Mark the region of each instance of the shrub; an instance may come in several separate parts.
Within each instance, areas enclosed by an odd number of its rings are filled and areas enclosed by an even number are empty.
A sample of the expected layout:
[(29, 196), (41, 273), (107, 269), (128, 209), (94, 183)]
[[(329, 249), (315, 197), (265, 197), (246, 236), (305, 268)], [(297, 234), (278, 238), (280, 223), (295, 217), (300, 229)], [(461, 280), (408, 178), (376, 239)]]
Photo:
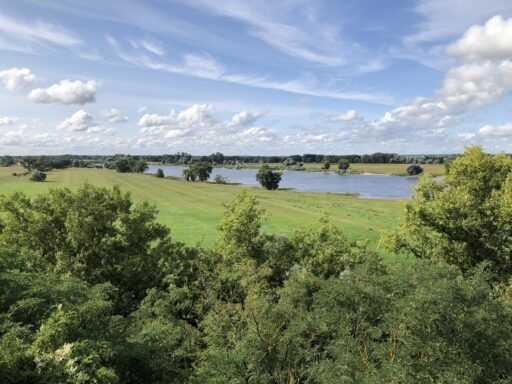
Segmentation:
[(412, 164), (408, 166), (406, 170), (407, 174), (407, 175), (411, 176), (418, 175), (422, 173), (423, 173), (423, 168), (420, 166), (416, 164)]
[(339, 171), (346, 172), (350, 166), (350, 164), (348, 160), (340, 160), (338, 164), (338, 167)]
[(32, 175), (30, 179), (33, 181), (41, 182), (45, 181), (47, 175), (46, 174), (46, 173), (39, 171), (35, 171), (33, 175)]
[(160, 167), (159, 169), (157, 169), (155, 176), (158, 178), (164, 178), (165, 176), (163, 171)]
[(322, 167), (322, 169), (329, 170), (331, 166), (331, 163), (329, 161), (325, 161)]
[(259, 170), (256, 176), (257, 181), (266, 189), (271, 190), (277, 189), (281, 180), (281, 174), (272, 170), (268, 165), (263, 165)]
[(221, 175), (216, 175), (214, 179), (214, 182), (217, 184), (227, 184), (227, 180)]

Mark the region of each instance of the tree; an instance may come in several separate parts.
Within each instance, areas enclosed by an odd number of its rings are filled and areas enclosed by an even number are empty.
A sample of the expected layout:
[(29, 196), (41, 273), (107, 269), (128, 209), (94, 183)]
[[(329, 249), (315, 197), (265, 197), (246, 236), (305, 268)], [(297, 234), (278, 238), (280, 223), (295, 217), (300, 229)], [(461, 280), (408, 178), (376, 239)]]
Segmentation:
[(480, 147), (467, 147), (463, 156), (452, 160), (448, 173), (439, 183), (428, 177), (422, 178), (417, 186), (415, 195), (405, 205), (398, 228), (387, 234), (380, 242), (389, 251), (411, 253), (420, 258), (443, 260), (458, 267), (466, 273), (484, 261), (494, 273), (497, 280), (504, 280), (512, 275), (512, 255), (510, 222), (512, 222), (512, 159), (502, 153), (495, 156), (486, 155)]
[(157, 266), (166, 253), (170, 252), (171, 246), (168, 228), (156, 222), (156, 208), (146, 202), (134, 205), (129, 193), (122, 193), (118, 186), (111, 189), (95, 187), (89, 184), (84, 184), (75, 192), (68, 189), (60, 189), (52, 190), (46, 194), (31, 198), (23, 193), (17, 193), (0, 199), (0, 206), (2, 229), (0, 236), (0, 245), (14, 247), (27, 265), (38, 271), (68, 273), (92, 284), (110, 282), (122, 292), (122, 299), (127, 307), (143, 297), (149, 287), (158, 286), (161, 281), (162, 273)]
[(343, 159), (339, 161), (338, 166), (339, 171), (346, 172), (350, 166), (349, 160)]
[(210, 163), (204, 162), (196, 162), (191, 164), (190, 164), (189, 168), (183, 171), (183, 177), (188, 181), (194, 181), (197, 179), (202, 182), (208, 180), (213, 169)]
[(140, 173), (144, 173), (148, 169), (148, 165), (145, 161), (141, 160), (136, 160), (135, 158), (128, 156), (117, 159), (112, 167), (118, 172), (123, 173), (131, 172)]
[(191, 169), (190, 168), (188, 169), (183, 170), (182, 174), (186, 181), (194, 181), (196, 180), (196, 176), (195, 172)]
[(199, 181), (203, 182), (208, 180), (213, 169), (211, 164), (206, 162), (196, 162), (190, 165), (190, 170), (195, 174)]
[(158, 168), (155, 174), (156, 177), (159, 178), (163, 178), (165, 177), (164, 172), (161, 168)]
[(220, 152), (216, 152), (210, 155), (210, 160), (214, 163), (218, 164), (222, 164), (224, 161), (224, 155)]
[(338, 276), (345, 270), (350, 269), (371, 257), (378, 259), (376, 255), (367, 250), (367, 243), (364, 241), (349, 243), (340, 228), (328, 222), (327, 218), (322, 218), (319, 226), (307, 226), (299, 229), (294, 232), (290, 239), (298, 263), (308, 271), (317, 276), (328, 278), (332, 276)]
[(272, 170), (267, 164), (261, 166), (256, 176), (256, 180), (265, 188), (268, 190), (272, 190), (277, 189), (281, 180), (281, 174)]
[(420, 166), (416, 164), (412, 164), (408, 166), (406, 170), (407, 174), (407, 175), (411, 176), (418, 175), (422, 173), (423, 173), (423, 168)]
[(129, 158), (125, 157), (125, 158), (118, 159), (114, 164), (114, 169), (118, 172), (122, 173), (126, 173), (131, 171), (131, 163)]
[(331, 166), (331, 163), (329, 161), (325, 161), (323, 164), (322, 169), (329, 170)]
[(226, 206), (227, 210), (218, 226), (223, 252), (228, 255), (235, 254), (241, 254), (245, 257), (250, 257), (255, 258), (261, 247), (261, 239), (259, 235), (264, 211), (257, 207), (258, 203), (256, 199), (245, 192), (239, 192), (236, 196), (232, 203)]
[(12, 156), (6, 155), (1, 157), (0, 158), (0, 166), (7, 167), (15, 164), (14, 158)]
[(30, 180), (34, 181), (41, 182), (45, 181), (47, 176), (46, 173), (39, 171), (35, 171), (30, 178)]

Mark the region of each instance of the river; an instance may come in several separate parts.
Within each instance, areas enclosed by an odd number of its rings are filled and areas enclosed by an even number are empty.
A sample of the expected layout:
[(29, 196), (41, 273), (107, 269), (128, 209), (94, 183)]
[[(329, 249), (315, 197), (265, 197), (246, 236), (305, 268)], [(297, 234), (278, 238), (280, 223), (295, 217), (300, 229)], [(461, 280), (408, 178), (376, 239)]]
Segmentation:
[[(410, 188), (417, 183), (417, 179), (395, 176), (385, 175), (351, 174), (344, 175), (333, 172), (284, 171), (279, 188), (287, 188), (302, 192), (354, 193), (364, 198), (391, 199), (408, 199), (414, 191)], [(228, 183), (234, 183), (252, 186), (259, 186), (256, 177), (257, 169), (240, 169), (214, 168), (209, 180), (213, 180), (216, 175), (220, 175), (225, 178)], [(164, 171), (165, 176), (182, 177), (182, 171), (188, 167), (171, 165), (150, 165), (146, 173), (154, 174), (159, 167)]]

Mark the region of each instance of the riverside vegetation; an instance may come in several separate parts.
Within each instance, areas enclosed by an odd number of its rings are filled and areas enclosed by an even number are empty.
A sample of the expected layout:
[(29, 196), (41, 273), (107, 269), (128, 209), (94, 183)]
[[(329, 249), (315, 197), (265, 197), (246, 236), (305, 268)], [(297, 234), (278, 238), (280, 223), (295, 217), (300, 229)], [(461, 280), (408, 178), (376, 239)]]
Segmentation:
[(412, 258), (406, 262), (384, 260), (362, 240), (348, 240), (342, 229), (325, 218), (285, 235), (262, 232), (266, 203), (243, 191), (236, 195), (218, 224), (219, 241), (208, 249), (175, 242), (167, 227), (157, 222), (157, 208), (146, 202), (133, 203), (131, 196), (117, 187), (106, 188), (85, 184), (74, 190), (59, 188), (33, 198), (19, 192), (0, 198), (0, 382), (5, 383), (68, 382), (81, 383), (510, 383), (512, 379), (512, 230), (512, 160), (504, 155), (488, 156), (478, 148), (469, 148), (464, 156), (453, 161), (443, 182), (426, 177), (418, 184), (416, 195), (406, 203), (398, 226), (383, 237), (380, 244), (388, 250)]

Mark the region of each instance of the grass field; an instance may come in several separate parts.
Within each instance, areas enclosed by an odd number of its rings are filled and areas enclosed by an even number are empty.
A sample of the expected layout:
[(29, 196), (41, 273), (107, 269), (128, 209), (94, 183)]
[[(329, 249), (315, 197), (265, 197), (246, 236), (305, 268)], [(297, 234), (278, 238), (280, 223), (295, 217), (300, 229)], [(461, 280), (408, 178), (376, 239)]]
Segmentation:
[(86, 181), (99, 186), (108, 186), (118, 185), (124, 190), (131, 191), (135, 200), (147, 200), (157, 205), (159, 212), (159, 221), (169, 226), (172, 232), (173, 238), (191, 244), (201, 241), (202, 246), (213, 246), (217, 235), (216, 227), (224, 211), (224, 204), (230, 202), (238, 191), (246, 189), (260, 201), (260, 206), (268, 211), (269, 215), (263, 230), (275, 233), (288, 233), (299, 226), (316, 223), (320, 217), (326, 213), (330, 215), (332, 222), (342, 226), (347, 236), (352, 239), (366, 237), (370, 239), (371, 245), (375, 248), (381, 231), (392, 228), (396, 223), (401, 209), (399, 200), (373, 200), (356, 198), (326, 193), (304, 193), (289, 191), (267, 191), (260, 188), (204, 183), (191, 183), (179, 180), (161, 179), (151, 176), (139, 174), (123, 174), (108, 170), (71, 168), (49, 172), (46, 182), (34, 182), (29, 180), (27, 176), (12, 176), (12, 172), (21, 172), (21, 169), (13, 167), (0, 168), (0, 194), (7, 194), (18, 190), (33, 195), (42, 193), (51, 188), (66, 187), (75, 188)]
[[(351, 163), (349, 172), (350, 171), (357, 173), (385, 174), (406, 176), (406, 169), (409, 164), (380, 164), (358, 163)], [(440, 176), (445, 173), (445, 169), (444, 165), (434, 164), (421, 164), (420, 166), (427, 172), (433, 176)], [(324, 171), (322, 168), (323, 164), (321, 163), (308, 163), (304, 164), (306, 171)], [(241, 167), (246, 168), (256, 169), (260, 167), (261, 163), (244, 163)], [(337, 164), (331, 164), (331, 171), (337, 170)], [(278, 163), (271, 163), (270, 166), (276, 167), (282, 164)]]

